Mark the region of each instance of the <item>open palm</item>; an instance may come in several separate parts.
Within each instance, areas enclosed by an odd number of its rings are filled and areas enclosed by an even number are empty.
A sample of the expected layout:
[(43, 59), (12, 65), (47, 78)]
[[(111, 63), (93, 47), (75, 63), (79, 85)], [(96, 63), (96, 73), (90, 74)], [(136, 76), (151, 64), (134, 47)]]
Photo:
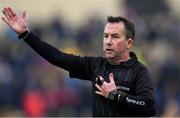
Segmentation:
[(21, 16), (17, 16), (16, 13), (12, 10), (13, 9), (9, 7), (5, 7), (2, 12), (3, 12), (4, 16), (3, 15), (2, 20), (8, 24), (10, 28), (18, 34), (19, 34), (23, 33), (26, 29), (27, 27), (25, 19), (26, 15), (26, 11), (23, 12)]

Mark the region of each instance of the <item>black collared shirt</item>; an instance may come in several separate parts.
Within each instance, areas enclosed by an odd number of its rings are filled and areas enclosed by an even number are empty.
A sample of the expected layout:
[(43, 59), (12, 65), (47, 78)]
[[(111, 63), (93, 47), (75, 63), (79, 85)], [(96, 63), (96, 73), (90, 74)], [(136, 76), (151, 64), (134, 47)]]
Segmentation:
[[(154, 88), (147, 68), (142, 64), (138, 60), (134, 52), (130, 52), (130, 59), (126, 62), (120, 63), (120, 65), (114, 65), (110, 64), (106, 58), (102, 57), (85, 57), (77, 56), (70, 54), (63, 53), (52, 46), (41, 40), (32, 33), (30, 33), (24, 40), (40, 55), (52, 64), (60, 67), (70, 72), (70, 77), (75, 78), (83, 79), (84, 80), (88, 80), (92, 82), (93, 106), (93, 116), (155, 116), (155, 105)], [(126, 94), (120, 101), (116, 100), (111, 100), (102, 96), (95, 94), (95, 82), (96, 78), (100, 75), (105, 79), (105, 81), (109, 82), (109, 76), (110, 72), (114, 74), (114, 78), (117, 88)]]

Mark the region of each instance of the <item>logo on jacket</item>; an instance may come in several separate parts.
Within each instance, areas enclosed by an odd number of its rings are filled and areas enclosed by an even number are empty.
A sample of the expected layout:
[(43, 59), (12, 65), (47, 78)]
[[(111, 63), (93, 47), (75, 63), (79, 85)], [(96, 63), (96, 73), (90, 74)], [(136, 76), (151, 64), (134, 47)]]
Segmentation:
[(131, 98), (126, 97), (126, 99), (128, 103), (132, 103), (137, 105), (141, 105), (144, 106), (145, 104), (145, 102), (143, 101), (137, 101), (133, 99), (129, 99)]
[(130, 88), (123, 86), (117, 86), (117, 89), (128, 91), (130, 91)]

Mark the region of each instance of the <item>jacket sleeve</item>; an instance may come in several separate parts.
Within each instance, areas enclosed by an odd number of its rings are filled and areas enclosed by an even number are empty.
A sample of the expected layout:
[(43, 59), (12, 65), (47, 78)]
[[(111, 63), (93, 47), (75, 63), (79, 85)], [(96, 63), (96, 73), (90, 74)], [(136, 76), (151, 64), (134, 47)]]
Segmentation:
[(61, 51), (47, 43), (41, 40), (31, 32), (30, 32), (24, 40), (27, 44), (29, 44), (31, 48), (50, 63), (54, 65), (62, 68), (70, 72), (70, 77), (84, 79), (88, 80), (91, 79), (89, 75), (91, 71), (89, 70), (93, 68), (91, 64), (91, 60), (93, 60), (89, 57), (82, 57), (71, 54), (68, 54)]
[(117, 95), (117, 99), (115, 99), (117, 103), (124, 106), (125, 107), (134, 111), (140, 115), (143, 116), (154, 116), (156, 112), (156, 110), (155, 103), (156, 105), (155, 98), (155, 91), (154, 89), (152, 80), (150, 78), (148, 70), (145, 67), (141, 72), (137, 74), (137, 78), (135, 82), (135, 89), (136, 95), (129, 95), (125, 93), (121, 92), (118, 92)]

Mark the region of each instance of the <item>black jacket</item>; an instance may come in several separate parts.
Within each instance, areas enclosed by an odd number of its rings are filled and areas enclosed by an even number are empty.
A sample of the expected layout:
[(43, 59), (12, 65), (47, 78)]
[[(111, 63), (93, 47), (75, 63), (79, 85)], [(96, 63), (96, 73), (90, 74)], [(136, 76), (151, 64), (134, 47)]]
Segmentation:
[[(43, 41), (42, 41), (31, 32), (24, 40), (40, 55), (52, 64), (60, 67), (70, 72), (70, 77), (77, 78), (85, 80), (89, 80), (92, 82), (93, 106), (93, 116), (155, 116), (155, 91), (147, 68), (137, 60), (136, 53), (130, 52), (131, 59), (126, 62), (124, 62), (119, 65), (113, 65), (108, 62), (106, 58), (102, 57), (82, 57), (64, 53), (58, 50), (52, 46)], [(109, 74), (112, 72), (114, 75), (115, 83), (118, 89), (125, 93), (127, 93), (119, 100), (111, 100), (96, 94), (95, 93), (95, 79), (100, 75), (108, 82)]]

